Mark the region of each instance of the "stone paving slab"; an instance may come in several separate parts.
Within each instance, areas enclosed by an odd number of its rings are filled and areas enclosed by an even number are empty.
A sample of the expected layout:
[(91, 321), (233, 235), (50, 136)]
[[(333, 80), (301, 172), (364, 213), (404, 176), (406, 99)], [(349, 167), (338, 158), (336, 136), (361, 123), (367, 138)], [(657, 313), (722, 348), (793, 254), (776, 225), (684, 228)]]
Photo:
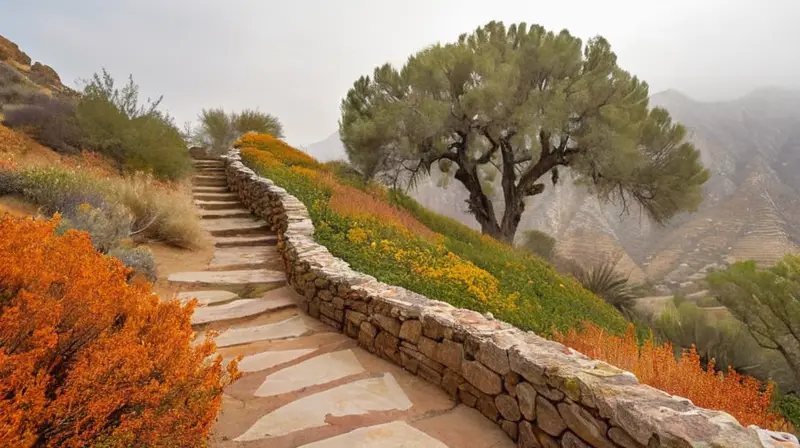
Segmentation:
[(191, 321), (192, 325), (199, 325), (208, 323), (239, 319), (256, 316), (267, 312), (289, 307), (295, 306), (295, 302), (290, 300), (241, 299), (222, 305), (200, 308), (194, 311)]
[(235, 269), (263, 267), (283, 268), (282, 260), (275, 246), (258, 246), (252, 247), (217, 248), (214, 251), (209, 265), (209, 269), (217, 270), (222, 268)]
[(193, 298), (197, 298), (198, 302), (197, 306), (204, 306), (217, 305), (230, 302), (240, 297), (233, 292), (221, 290), (208, 290), (206, 291), (189, 291), (178, 293), (177, 298), (183, 302), (187, 302)]
[(258, 397), (268, 397), (294, 391), (301, 390), (309, 386), (325, 384), (351, 375), (355, 375), (366, 372), (351, 349), (341, 351), (323, 354), (286, 368), (267, 376), (254, 395)]
[(238, 200), (235, 199), (231, 200), (194, 200), (195, 204), (198, 208), (206, 210), (220, 210), (237, 208), (241, 208), (241, 204)]
[(307, 355), (315, 351), (314, 347), (305, 349), (281, 350), (271, 351), (267, 351), (243, 357), (240, 361), (238, 365), (239, 370), (244, 373), (250, 373), (269, 369), (274, 367), (294, 360)]
[(279, 322), (257, 326), (230, 329), (223, 332), (215, 339), (216, 347), (224, 347), (250, 343), (258, 341), (286, 339), (288, 338), (299, 337), (311, 331), (311, 329), (306, 323), (304, 318), (300, 316), (295, 316)]
[(254, 425), (234, 440), (244, 442), (282, 435), (305, 429), (328, 425), (325, 420), (329, 416), (338, 417), (352, 415), (361, 415), (377, 411), (407, 410), (413, 405), (391, 374), (386, 374), (379, 378), (370, 378), (343, 385), (299, 399), (281, 407), (257, 420)]
[(283, 272), (264, 269), (256, 269), (254, 270), (214, 271), (206, 271), (184, 272), (171, 274), (168, 279), (171, 285), (189, 289), (206, 289), (225, 290), (236, 293), (243, 298), (250, 298), (263, 294), (268, 291), (286, 285), (285, 276)]
[(361, 428), (357, 429), (345, 434), (305, 445), (299, 448), (431, 448), (449, 448), (448, 446), (401, 421), (395, 421), (389, 423)]

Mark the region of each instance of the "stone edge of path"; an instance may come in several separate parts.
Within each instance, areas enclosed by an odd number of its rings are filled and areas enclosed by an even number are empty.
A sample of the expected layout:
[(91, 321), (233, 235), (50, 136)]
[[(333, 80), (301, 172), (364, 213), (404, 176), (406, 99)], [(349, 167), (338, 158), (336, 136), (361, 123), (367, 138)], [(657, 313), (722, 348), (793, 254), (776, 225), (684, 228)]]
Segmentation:
[(778, 438), (782, 435), (753, 426), (743, 427), (729, 414), (697, 407), (688, 400), (639, 383), (633, 374), (588, 357), (565, 346), (492, 318), (377, 281), (374, 277), (355, 271), (313, 239), (314, 227), (304, 204), (268, 179), (260, 176), (242, 163), (238, 150), (232, 149), (223, 158), (228, 186), (255, 215), (265, 220), (278, 236), (278, 248), (286, 266), (287, 283), (305, 299), (297, 305), (311, 316), (357, 340), (361, 347), (404, 368), (441, 388), (457, 401), (476, 409), (499, 426), (521, 447), (557, 444), (562, 446), (633, 447), (714, 446), (721, 447), (760, 447), (785, 446)]

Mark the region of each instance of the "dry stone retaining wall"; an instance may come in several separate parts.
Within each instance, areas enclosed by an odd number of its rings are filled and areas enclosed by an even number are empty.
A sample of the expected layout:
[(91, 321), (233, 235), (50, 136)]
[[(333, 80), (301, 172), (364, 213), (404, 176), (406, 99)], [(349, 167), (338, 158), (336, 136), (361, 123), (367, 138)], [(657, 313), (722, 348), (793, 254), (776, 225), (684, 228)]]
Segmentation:
[(381, 283), (373, 277), (357, 272), (313, 240), (314, 228), (305, 206), (282, 188), (243, 165), (237, 150), (232, 150), (225, 158), (228, 185), (255, 214), (269, 223), (278, 236), (278, 248), (285, 262), (288, 283), (306, 299), (301, 306), (308, 314), (357, 340), (361, 347), (396, 364), (438, 386), (460, 402), (476, 409), (503, 429), (521, 447), (737, 447), (741, 448), (771, 446), (766, 432), (740, 426), (729, 414), (696, 407), (689, 401), (639, 383), (633, 374), (589, 358), (571, 349), (487, 316), (430, 299), (402, 288)]

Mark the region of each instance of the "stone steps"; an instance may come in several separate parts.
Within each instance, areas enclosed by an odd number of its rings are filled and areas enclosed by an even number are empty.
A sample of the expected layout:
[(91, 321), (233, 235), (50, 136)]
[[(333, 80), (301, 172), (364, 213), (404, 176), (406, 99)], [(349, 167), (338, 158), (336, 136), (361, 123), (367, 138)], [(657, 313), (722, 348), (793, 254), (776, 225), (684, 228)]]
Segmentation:
[(198, 298), (198, 307), (219, 305), (232, 302), (233, 301), (239, 299), (239, 296), (233, 292), (221, 290), (207, 290), (203, 291), (187, 291), (178, 293), (177, 298), (182, 302), (188, 302), (194, 298)]
[(203, 210), (200, 214), (201, 219), (214, 219), (237, 218), (252, 218), (253, 216), (250, 210), (242, 208), (236, 208), (234, 209), (212, 210)]
[(227, 179), (223, 176), (195, 175), (193, 179), (193, 184), (196, 186), (208, 186), (227, 187)]
[(269, 231), (269, 227), (265, 222), (253, 219), (245, 218), (226, 218), (222, 219), (215, 219), (205, 220), (201, 223), (204, 228), (210, 232), (212, 236), (219, 237), (244, 236), (249, 236), (263, 234)]
[(229, 192), (222, 193), (194, 193), (194, 199), (201, 201), (239, 201), (238, 197), (235, 193)]
[(283, 269), (283, 261), (274, 246), (258, 246), (254, 247), (216, 248), (213, 254), (211, 262), (209, 264), (209, 270), (231, 270), (252, 269), (264, 267), (272, 267), (278, 269)]
[(168, 278), (169, 283), (182, 289), (201, 290), (223, 290), (235, 293), (244, 298), (253, 297), (286, 285), (285, 272), (263, 269), (253, 270), (209, 271), (182, 272), (171, 274)]
[(241, 203), (236, 199), (230, 199), (228, 200), (195, 200), (195, 205), (199, 208), (206, 210), (223, 210), (241, 208)]
[(295, 301), (290, 298), (262, 299), (257, 298), (250, 299), (241, 299), (216, 306), (208, 306), (196, 309), (192, 317), (191, 322), (193, 326), (198, 326), (211, 323), (216, 323), (255, 317), (279, 310), (296, 307)]
[(194, 186), (192, 189), (193, 194), (220, 193), (227, 193), (231, 191), (226, 186)]
[(243, 247), (266, 246), (275, 246), (277, 243), (277, 236), (273, 234), (258, 234), (260, 235), (242, 236), (218, 237), (215, 238), (215, 246), (220, 248), (233, 247)]

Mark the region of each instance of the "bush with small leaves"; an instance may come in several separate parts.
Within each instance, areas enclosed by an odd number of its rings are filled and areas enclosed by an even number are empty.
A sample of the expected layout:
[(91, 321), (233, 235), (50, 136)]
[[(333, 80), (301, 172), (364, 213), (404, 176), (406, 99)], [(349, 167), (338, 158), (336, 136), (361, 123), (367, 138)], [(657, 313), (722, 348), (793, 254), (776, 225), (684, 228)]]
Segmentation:
[(142, 275), (149, 281), (154, 283), (157, 278), (157, 274), (156, 263), (152, 253), (147, 247), (128, 247), (120, 246), (109, 251), (108, 255), (118, 258), (124, 264), (133, 270), (129, 275), (129, 280), (133, 278), (137, 275)]
[(0, 430), (3, 445), (18, 447), (59, 447), (204, 446), (222, 400), (223, 390), (238, 374), (235, 360), (224, 368), (221, 356), (212, 357), (216, 349), (212, 340), (197, 341), (190, 320), (194, 304), (182, 305), (176, 300), (163, 301), (153, 293), (149, 282), (127, 280), (130, 270), (115, 258), (97, 253), (86, 233), (72, 230), (58, 236), (54, 231), (59, 221), (0, 216), (0, 332)]
[(75, 117), (75, 105), (68, 100), (39, 95), (26, 101), (26, 105), (5, 111), (3, 124), (12, 128), (24, 130), (40, 143), (62, 153), (76, 154), (82, 143), (82, 135)]
[(95, 248), (102, 253), (107, 253), (121, 245), (122, 240), (127, 238), (131, 235), (132, 218), (128, 210), (121, 206), (109, 204), (103, 209), (96, 208), (87, 203), (83, 203), (67, 217), (62, 220), (57, 230), (60, 235), (70, 229), (74, 229), (87, 232), (90, 237)]

